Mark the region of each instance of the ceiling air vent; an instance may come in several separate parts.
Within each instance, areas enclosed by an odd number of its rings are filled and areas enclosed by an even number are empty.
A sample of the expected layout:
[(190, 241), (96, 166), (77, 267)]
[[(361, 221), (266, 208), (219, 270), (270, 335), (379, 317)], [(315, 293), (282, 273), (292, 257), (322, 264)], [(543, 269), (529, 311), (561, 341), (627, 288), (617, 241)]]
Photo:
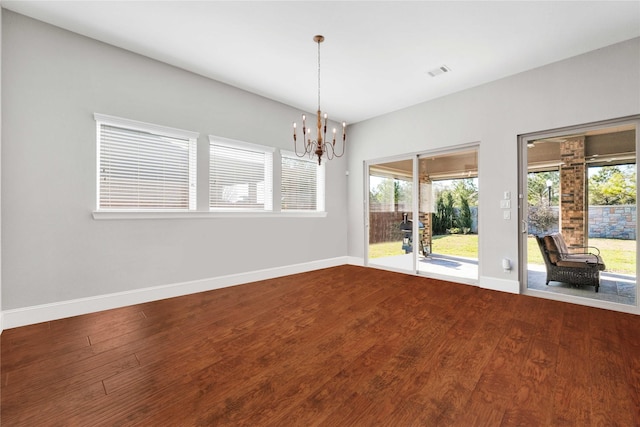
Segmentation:
[(442, 65), (438, 67), (433, 69), (432, 69), (427, 72), (431, 77), (435, 77), (437, 76), (451, 71), (451, 69), (445, 65)]

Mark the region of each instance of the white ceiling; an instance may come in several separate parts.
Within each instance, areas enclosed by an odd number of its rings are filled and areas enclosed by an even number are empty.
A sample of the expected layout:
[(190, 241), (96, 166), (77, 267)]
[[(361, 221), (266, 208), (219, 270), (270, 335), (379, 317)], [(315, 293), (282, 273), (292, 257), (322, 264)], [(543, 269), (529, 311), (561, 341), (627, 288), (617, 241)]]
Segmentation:
[[(473, 1), (280, 1), (198, 1), (28, 1), (2, 0), (2, 7), (238, 87), (307, 111), (315, 111), (317, 106), (317, 46), (312, 39), (316, 33), (327, 37), (321, 47), (322, 109), (332, 118), (353, 123), (629, 39), (640, 36), (640, 1), (503, 1), (495, 2)], [(428, 76), (427, 70), (446, 64), (452, 71), (435, 78)]]

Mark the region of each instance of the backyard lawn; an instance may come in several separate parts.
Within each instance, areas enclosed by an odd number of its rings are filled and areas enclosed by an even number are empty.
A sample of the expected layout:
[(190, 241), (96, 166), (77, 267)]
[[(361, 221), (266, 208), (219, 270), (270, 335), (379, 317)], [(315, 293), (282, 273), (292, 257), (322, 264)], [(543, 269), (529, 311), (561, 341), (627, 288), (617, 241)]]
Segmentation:
[[(624, 240), (591, 238), (588, 245), (598, 247), (606, 266), (606, 271), (632, 275), (636, 273), (636, 240)], [(473, 258), (477, 258), (477, 249), (478, 235), (472, 234), (465, 235), (461, 234), (441, 235), (433, 237), (433, 253), (438, 254)], [(377, 258), (404, 254), (401, 242), (393, 242), (379, 243), (370, 245), (369, 258)], [(538, 245), (533, 237), (528, 237), (528, 262), (532, 264), (544, 264)]]

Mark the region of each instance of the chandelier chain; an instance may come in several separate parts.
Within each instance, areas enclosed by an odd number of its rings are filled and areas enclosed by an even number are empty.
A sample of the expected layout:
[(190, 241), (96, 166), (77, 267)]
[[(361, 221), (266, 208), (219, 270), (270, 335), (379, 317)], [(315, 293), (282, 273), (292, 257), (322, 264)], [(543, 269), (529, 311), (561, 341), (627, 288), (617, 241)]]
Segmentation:
[(318, 86), (318, 110), (322, 110), (320, 108), (320, 87), (321, 83), (320, 76), (320, 41), (318, 41)]

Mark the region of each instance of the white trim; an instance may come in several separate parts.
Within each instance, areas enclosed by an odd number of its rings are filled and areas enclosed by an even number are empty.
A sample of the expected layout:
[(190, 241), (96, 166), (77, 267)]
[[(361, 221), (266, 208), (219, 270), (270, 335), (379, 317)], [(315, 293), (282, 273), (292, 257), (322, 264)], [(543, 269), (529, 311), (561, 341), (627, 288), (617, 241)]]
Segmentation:
[(218, 145), (232, 148), (236, 148), (259, 152), (266, 152), (275, 153), (275, 147), (261, 145), (227, 138), (217, 136), (213, 135), (208, 135), (210, 145), (211, 144)]
[(278, 212), (270, 211), (251, 211), (227, 210), (205, 211), (147, 211), (104, 210), (100, 211), (92, 211), (93, 220), (129, 220), (152, 219), (205, 219), (228, 218), (279, 218), (283, 217), (298, 218), (322, 218), (327, 216), (327, 211), (299, 211), (291, 210)]
[(453, 283), (462, 284), (466, 285), (479, 287), (478, 280), (474, 278), (462, 277), (451, 275), (446, 274), (436, 273), (425, 271), (418, 271), (417, 275), (421, 277), (433, 279), (440, 280)]
[(480, 276), (479, 285), (480, 288), (488, 289), (516, 294), (520, 294), (520, 282), (516, 280), (510, 280), (492, 277), (486, 276)]
[[(291, 151), (282, 149), (279, 149), (281, 157), (284, 157), (294, 159), (298, 159), (302, 161), (306, 161), (310, 163), (314, 163), (314, 165), (317, 161), (317, 157), (310, 157), (310, 156), (306, 154), (302, 156), (298, 155), (295, 151)], [(322, 156), (322, 159), (325, 159), (325, 156)]]
[(365, 261), (363, 257), (359, 257), (349, 256), (346, 258), (348, 258), (347, 262), (349, 265), (360, 266), (365, 266)]
[(124, 127), (128, 129), (133, 129), (146, 132), (158, 133), (164, 136), (168, 136), (180, 138), (197, 140), (200, 134), (197, 132), (175, 128), (149, 123), (123, 118), (98, 113), (94, 113), (94, 120), (100, 124), (104, 124), (119, 127)]
[(7, 310), (1, 313), (4, 318), (4, 325), (7, 329), (90, 313), (170, 298), (264, 280), (321, 269), (343, 265), (347, 263), (347, 256), (315, 261), (218, 277), (151, 287), (60, 302)]

